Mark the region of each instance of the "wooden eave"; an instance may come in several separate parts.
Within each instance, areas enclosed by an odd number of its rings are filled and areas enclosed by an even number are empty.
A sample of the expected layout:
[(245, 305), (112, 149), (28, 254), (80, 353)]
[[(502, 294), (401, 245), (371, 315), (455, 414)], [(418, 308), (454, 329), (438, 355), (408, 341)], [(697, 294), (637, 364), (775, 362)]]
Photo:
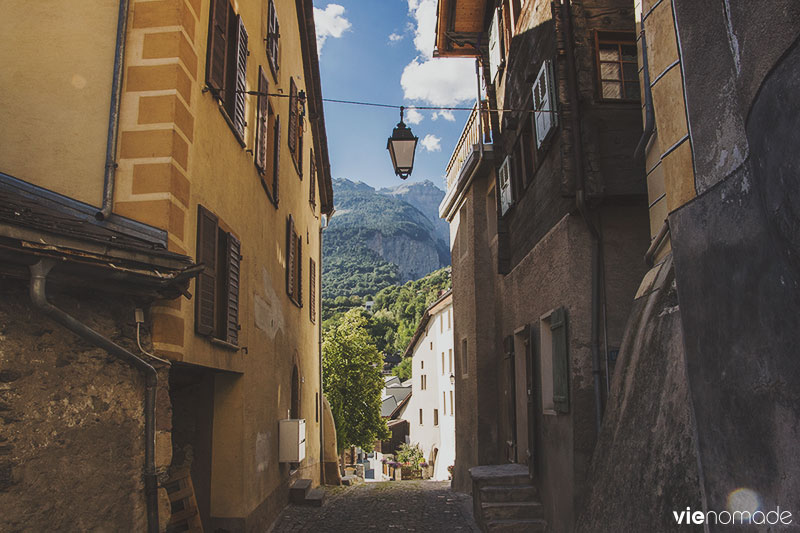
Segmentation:
[(333, 189), (323, 107), (319, 61), (316, 44), (316, 36), (312, 0), (296, 0), (296, 7), (299, 27), (301, 50), (306, 82), (307, 103), (314, 144), (319, 190), (319, 197), (321, 213), (328, 216), (332, 215), (334, 210), (333, 199)]
[(480, 54), (479, 50), (487, 46), (484, 30), (487, 10), (490, 0), (438, 0), (435, 48), (434, 57), (475, 57)]

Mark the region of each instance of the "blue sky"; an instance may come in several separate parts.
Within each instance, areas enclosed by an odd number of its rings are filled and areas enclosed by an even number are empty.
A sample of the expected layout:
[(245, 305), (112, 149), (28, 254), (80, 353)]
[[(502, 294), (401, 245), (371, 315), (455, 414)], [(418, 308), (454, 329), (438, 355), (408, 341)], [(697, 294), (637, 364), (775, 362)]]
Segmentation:
[[(314, 0), (322, 83), (323, 97), (411, 106), (471, 107), (475, 99), (474, 63), (470, 60), (432, 59), (437, 0)], [(375, 187), (393, 186), (402, 182), (394, 175), (385, 142), (399, 119), (399, 110), (326, 102), (324, 106), (329, 149), (333, 176), (363, 181)], [(419, 138), (414, 170), (408, 181), (430, 180), (442, 188), (444, 171), (468, 115), (466, 110), (440, 114), (430, 110), (421, 110), (415, 113), (407, 111), (405, 121)]]

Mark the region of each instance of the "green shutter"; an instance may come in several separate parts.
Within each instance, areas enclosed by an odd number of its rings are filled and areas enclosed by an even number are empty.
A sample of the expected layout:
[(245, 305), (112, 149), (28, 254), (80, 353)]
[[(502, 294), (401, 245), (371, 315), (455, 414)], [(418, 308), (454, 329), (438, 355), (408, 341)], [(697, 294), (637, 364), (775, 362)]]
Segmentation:
[(567, 338), (567, 319), (566, 310), (562, 307), (552, 312), (550, 319), (550, 326), (552, 334), (553, 378), (553, 395), (554, 409), (560, 413), (565, 413), (569, 412), (569, 372)]

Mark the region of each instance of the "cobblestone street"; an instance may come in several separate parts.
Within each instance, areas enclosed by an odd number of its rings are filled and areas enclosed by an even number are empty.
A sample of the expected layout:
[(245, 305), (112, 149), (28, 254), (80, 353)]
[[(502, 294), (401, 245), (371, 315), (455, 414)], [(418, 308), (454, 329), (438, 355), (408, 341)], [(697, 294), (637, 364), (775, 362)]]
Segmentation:
[(271, 530), (275, 533), (294, 532), (340, 532), (385, 531), (446, 532), (452, 531), (473, 532), (479, 531), (473, 519), (471, 510), (472, 500), (468, 495), (451, 492), (449, 482), (417, 481), (395, 481), (375, 483), (362, 483), (352, 487), (328, 487), (325, 504), (320, 508), (289, 505), (284, 511)]

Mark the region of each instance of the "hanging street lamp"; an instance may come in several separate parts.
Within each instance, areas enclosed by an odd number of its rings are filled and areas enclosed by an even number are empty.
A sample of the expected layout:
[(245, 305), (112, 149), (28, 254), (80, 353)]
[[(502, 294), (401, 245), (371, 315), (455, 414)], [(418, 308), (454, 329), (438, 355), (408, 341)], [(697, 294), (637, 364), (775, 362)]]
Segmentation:
[(400, 121), (393, 130), (392, 136), (388, 139), (387, 148), (389, 150), (394, 168), (395, 174), (402, 179), (407, 179), (413, 169), (415, 151), (418, 139), (405, 124), (403, 120), (404, 107), (400, 107)]

